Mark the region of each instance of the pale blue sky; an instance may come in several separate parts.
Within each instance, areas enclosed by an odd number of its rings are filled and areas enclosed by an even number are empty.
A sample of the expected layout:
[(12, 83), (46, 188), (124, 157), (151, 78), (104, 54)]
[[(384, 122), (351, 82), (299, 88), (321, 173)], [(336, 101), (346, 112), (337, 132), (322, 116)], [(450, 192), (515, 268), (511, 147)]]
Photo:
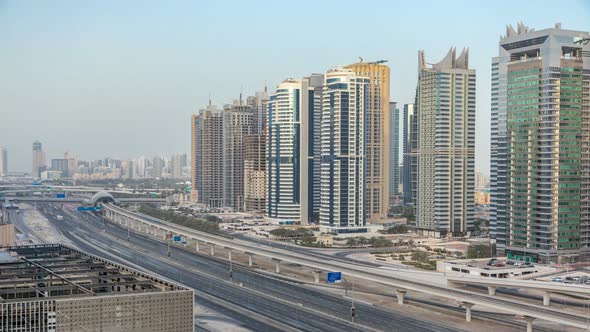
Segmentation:
[(470, 48), (470, 65), (478, 71), (476, 169), (486, 171), (489, 167), (489, 109), (491, 57), (497, 55), (498, 41), (508, 23), (515, 24), (521, 20), (532, 28), (543, 29), (562, 21), (564, 29), (590, 30), (590, 1), (369, 1), (82, 1), (0, 1), (0, 143), (9, 149), (9, 169), (31, 171), (31, 144), (36, 138), (43, 142), (49, 158), (58, 158), (67, 149), (86, 160), (108, 156), (121, 158), (190, 151), (190, 114), (207, 103), (209, 91), (215, 104), (224, 104), (237, 97), (242, 85), (246, 94), (262, 89), (266, 80), (270, 89), (286, 77), (298, 77), (314, 72), (323, 72), (331, 66), (355, 62), (360, 55), (366, 60), (387, 59), (391, 68), (391, 99), (403, 103), (413, 102), (417, 71), (417, 51), (424, 48), (428, 62), (438, 62), (451, 46)]

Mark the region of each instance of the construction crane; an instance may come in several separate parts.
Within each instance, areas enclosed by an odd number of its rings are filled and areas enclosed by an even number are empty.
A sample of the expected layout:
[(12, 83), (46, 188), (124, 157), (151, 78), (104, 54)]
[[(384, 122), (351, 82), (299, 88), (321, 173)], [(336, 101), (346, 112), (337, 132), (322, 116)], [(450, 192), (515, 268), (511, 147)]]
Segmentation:
[[(369, 62), (366, 63), (370, 64), (380, 64), (388, 62), (388, 60), (378, 60), (377, 61)], [(359, 62), (363, 63), (363, 58), (359, 56)]]

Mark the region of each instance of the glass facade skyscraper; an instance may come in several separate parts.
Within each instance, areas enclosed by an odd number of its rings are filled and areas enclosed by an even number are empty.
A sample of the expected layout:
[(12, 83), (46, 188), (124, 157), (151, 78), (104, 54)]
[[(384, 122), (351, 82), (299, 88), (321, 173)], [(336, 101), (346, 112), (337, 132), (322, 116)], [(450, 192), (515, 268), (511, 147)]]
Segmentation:
[(399, 194), (400, 167), (399, 163), (400, 125), (399, 121), (400, 119), (400, 111), (397, 107), (397, 102), (389, 102), (389, 150), (388, 148), (389, 157), (389, 206), (394, 205), (397, 201)]
[(402, 176), (403, 186), (403, 199), (405, 205), (411, 205), (415, 204), (416, 191), (417, 163), (416, 153), (417, 151), (417, 117), (414, 108), (414, 104), (404, 104), (403, 117), (403, 172)]
[(494, 121), (492, 128), (492, 226), (499, 252), (503, 252), (510, 258), (543, 263), (575, 259), (588, 252), (589, 238), (590, 153), (590, 102), (589, 98), (590, 66), (590, 35), (586, 32), (563, 30), (558, 24), (555, 28), (535, 31), (519, 23), (516, 30), (509, 26), (506, 35), (500, 40), (499, 55), (493, 61), (492, 94), (492, 117)]

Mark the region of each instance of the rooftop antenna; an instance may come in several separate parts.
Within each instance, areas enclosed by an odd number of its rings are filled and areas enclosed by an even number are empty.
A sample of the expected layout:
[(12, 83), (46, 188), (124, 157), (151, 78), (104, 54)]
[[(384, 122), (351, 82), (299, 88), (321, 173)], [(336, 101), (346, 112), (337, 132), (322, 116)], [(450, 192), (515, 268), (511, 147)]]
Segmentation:
[(264, 92), (267, 93), (267, 81), (265, 80), (264, 88)]
[(359, 56), (359, 62), (363, 63), (361, 62), (363, 62), (363, 58)]
[(209, 90), (209, 106), (211, 106), (211, 94)]

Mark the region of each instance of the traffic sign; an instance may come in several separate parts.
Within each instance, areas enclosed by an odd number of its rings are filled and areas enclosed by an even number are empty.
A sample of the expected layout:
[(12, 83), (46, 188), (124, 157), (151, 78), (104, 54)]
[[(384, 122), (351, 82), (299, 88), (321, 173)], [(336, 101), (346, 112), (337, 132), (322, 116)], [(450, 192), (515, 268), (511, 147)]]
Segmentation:
[(330, 283), (340, 283), (342, 280), (342, 273), (340, 272), (328, 272), (327, 277), (327, 282)]
[(77, 209), (77, 211), (100, 211), (101, 209), (100, 207), (88, 206), (79, 206)]
[(180, 235), (176, 235), (178, 236), (174, 236), (173, 239), (174, 242), (181, 242), (182, 240)]

